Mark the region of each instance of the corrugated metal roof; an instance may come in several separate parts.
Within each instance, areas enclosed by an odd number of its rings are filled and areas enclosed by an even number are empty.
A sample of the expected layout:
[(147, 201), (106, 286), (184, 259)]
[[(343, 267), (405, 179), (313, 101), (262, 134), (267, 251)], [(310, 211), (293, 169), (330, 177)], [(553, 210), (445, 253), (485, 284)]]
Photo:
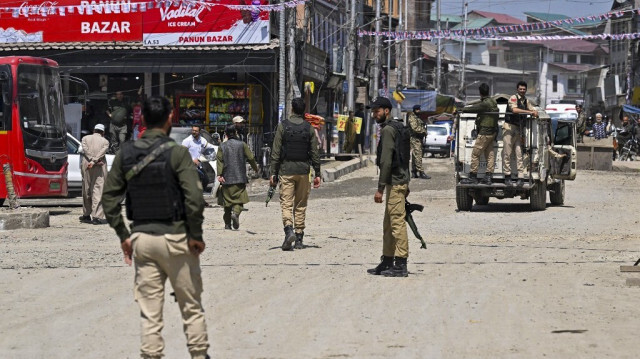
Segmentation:
[[(492, 22), (494, 20), (491, 18), (479, 18), (481, 19), (476, 19), (468, 20), (467, 23), (466, 28), (468, 29), (472, 29), (481, 28), (486, 26)], [(456, 30), (461, 30), (465, 28), (464, 23), (460, 23), (451, 29)]]
[(524, 21), (506, 14), (496, 13), (484, 11), (473, 10), (471, 13), (474, 13), (486, 18), (493, 18), (498, 24), (503, 25), (522, 24), (526, 23)]
[(0, 43), (0, 52), (19, 51), (65, 50), (133, 50), (156, 51), (171, 51), (188, 52), (201, 51), (205, 52), (220, 51), (236, 51), (249, 50), (253, 51), (266, 50), (278, 48), (279, 44), (279, 39), (273, 39), (267, 44), (252, 44), (230, 45), (209, 45), (187, 46), (147, 46), (143, 45), (142, 41), (120, 42), (71, 42), (49, 43)]
[[(561, 20), (569, 19), (570, 17), (560, 14), (547, 13), (537, 12), (524, 12), (525, 15), (543, 22), (547, 22)], [(584, 21), (582, 22), (575, 21), (572, 25), (565, 24), (572, 27), (595, 26), (600, 24), (606, 20), (591, 20), (584, 17)]]
[(477, 72), (482, 72), (494, 74), (503, 74), (507, 75), (512, 74), (529, 74), (529, 72), (527, 71), (516, 70), (502, 67), (491, 66), (485, 65), (465, 65), (465, 69)]
[[(429, 42), (424, 41), (421, 46), (421, 50), (425, 57), (427, 57), (430, 59), (437, 59), (437, 45)], [(459, 63), (460, 61), (459, 59), (445, 51), (441, 45), (441, 61), (449, 63)]]
[(579, 39), (565, 39), (563, 40), (559, 40), (545, 41), (541, 40), (535, 41), (506, 41), (510, 43), (531, 44), (539, 45), (543, 47), (549, 48), (550, 50), (567, 53), (592, 53), (600, 48), (601, 50), (606, 52), (606, 50), (599, 44), (585, 40)]
[(564, 69), (569, 71), (573, 71), (578, 72), (587, 71), (592, 69), (602, 67), (598, 65), (581, 64), (577, 64), (555, 63), (549, 63), (549, 65), (550, 65)]

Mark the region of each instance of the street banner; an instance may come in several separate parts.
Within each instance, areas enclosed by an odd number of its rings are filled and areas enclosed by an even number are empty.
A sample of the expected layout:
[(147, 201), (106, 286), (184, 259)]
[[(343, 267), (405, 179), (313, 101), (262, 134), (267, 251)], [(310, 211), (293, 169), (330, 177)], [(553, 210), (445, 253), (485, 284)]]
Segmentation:
[(181, 2), (168, 2), (153, 11), (147, 11), (144, 16), (143, 33), (144, 46), (157, 46), (170, 45), (174, 46), (187, 45), (219, 45), (242, 44), (266, 44), (270, 42), (269, 12), (256, 8), (252, 10), (244, 9), (232, 9), (222, 5), (264, 5), (269, 3), (265, 0), (219, 0), (213, 5), (203, 2), (196, 2), (189, 4)]

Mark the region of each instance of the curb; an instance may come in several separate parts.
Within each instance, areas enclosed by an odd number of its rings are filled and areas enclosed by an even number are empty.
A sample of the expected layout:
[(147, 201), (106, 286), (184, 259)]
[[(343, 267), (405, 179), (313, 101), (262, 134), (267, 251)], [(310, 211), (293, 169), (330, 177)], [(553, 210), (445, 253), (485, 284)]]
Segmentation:
[(25, 228), (31, 229), (36, 228), (45, 228), (49, 227), (49, 211), (30, 208), (20, 208), (15, 210), (4, 209), (0, 209), (0, 230), (11, 230)]
[(616, 172), (640, 172), (640, 166), (630, 167), (632, 166), (627, 166), (620, 164), (616, 164), (614, 161), (611, 171)]
[(357, 158), (347, 161), (340, 165), (334, 168), (324, 169), (322, 171), (322, 177), (324, 182), (332, 182), (345, 175), (361, 168), (365, 167), (369, 165), (371, 161), (368, 156), (362, 156), (362, 163), (360, 158)]

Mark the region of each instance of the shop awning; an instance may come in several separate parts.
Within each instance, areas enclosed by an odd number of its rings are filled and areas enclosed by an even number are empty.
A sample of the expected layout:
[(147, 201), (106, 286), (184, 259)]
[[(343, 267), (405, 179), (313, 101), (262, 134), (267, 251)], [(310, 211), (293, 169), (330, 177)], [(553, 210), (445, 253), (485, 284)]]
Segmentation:
[(640, 114), (640, 108), (634, 106), (628, 105), (624, 104), (626, 105), (623, 105), (623, 111), (629, 113), (636, 114)]

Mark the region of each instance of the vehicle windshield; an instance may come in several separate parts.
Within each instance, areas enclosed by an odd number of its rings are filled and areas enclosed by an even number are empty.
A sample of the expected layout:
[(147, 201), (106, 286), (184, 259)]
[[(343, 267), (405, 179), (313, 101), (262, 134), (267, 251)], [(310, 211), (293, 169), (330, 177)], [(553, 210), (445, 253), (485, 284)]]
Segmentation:
[(51, 139), (63, 144), (66, 134), (61, 86), (58, 70), (50, 67), (24, 64), (18, 67), (18, 87), (17, 91), (19, 116), (24, 136), (25, 147), (32, 148), (48, 148), (51, 144)]
[(427, 126), (427, 130), (428, 134), (440, 135), (444, 135), (444, 136), (448, 135), (448, 131), (446, 127), (439, 127), (431, 126)]

